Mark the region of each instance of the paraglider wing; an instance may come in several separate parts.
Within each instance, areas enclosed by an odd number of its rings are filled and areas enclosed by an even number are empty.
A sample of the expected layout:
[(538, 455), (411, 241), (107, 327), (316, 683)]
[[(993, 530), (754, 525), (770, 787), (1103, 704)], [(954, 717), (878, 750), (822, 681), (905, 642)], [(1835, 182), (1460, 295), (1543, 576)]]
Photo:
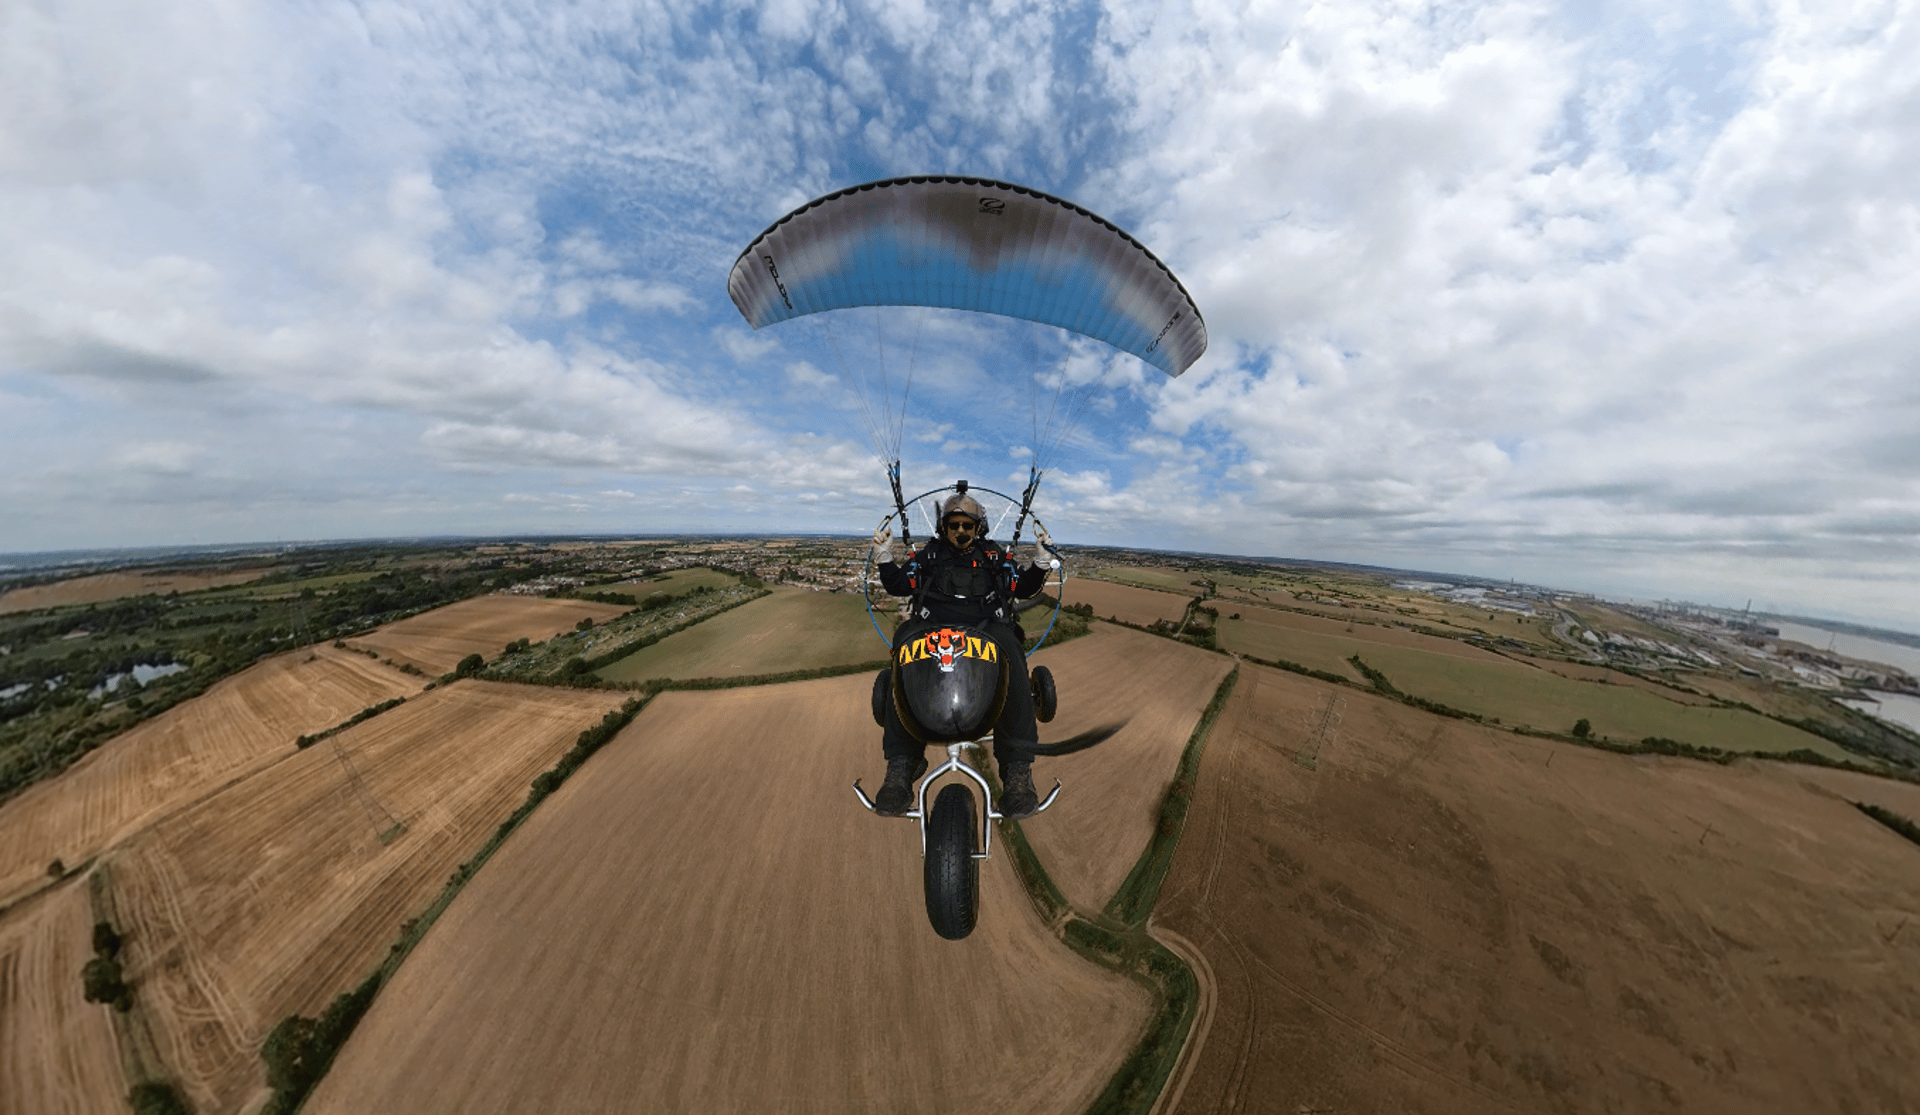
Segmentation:
[(936, 306), (999, 314), (1049, 324), (1101, 340), (1177, 377), (1206, 350), (1206, 328), (1191, 298), (1169, 270), (1126, 232), (1074, 204), (1028, 188), (983, 178), (921, 176), (870, 183), (829, 194), (788, 214), (756, 238), (734, 263), (728, 293), (754, 329), (818, 311), (876, 305)]

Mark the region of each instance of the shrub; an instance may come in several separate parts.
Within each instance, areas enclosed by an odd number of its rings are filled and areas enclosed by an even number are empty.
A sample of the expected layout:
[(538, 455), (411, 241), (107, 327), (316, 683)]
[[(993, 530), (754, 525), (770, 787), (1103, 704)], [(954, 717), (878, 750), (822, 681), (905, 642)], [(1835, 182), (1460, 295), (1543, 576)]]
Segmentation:
[(590, 617), (583, 617), (575, 626), (575, 631), (585, 631), (591, 629), (594, 625), (594, 620)]
[(134, 1086), (128, 1097), (134, 1115), (189, 1115), (190, 1110), (184, 1100), (170, 1083), (158, 1081), (145, 1081)]
[(107, 956), (96, 956), (85, 963), (82, 973), (84, 998), (88, 1002), (109, 1004), (122, 1013), (131, 1008), (131, 988), (124, 982), (122, 970), (117, 960)]
[(61, 859), (57, 858), (49, 862), (46, 871), (47, 875), (52, 878), (58, 879), (64, 876), (66, 872), (65, 865)]
[(591, 667), (583, 657), (575, 656), (567, 661), (561, 670), (563, 677), (574, 678), (588, 673)]
[(109, 958), (117, 957), (124, 940), (113, 928), (109, 922), (102, 920), (94, 924), (92, 934), (92, 947), (97, 956)]

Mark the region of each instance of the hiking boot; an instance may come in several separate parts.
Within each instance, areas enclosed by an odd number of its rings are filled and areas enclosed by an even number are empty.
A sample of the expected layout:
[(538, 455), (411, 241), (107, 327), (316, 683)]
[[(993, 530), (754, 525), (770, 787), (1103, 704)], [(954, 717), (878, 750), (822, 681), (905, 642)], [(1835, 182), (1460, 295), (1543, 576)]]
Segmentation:
[(1039, 799), (1032, 780), (1030, 760), (1017, 760), (1000, 763), (1000, 777), (1002, 784), (1000, 811), (1004, 817), (1017, 820), (1031, 816), (1039, 810)]
[(888, 758), (886, 778), (874, 800), (875, 812), (885, 816), (901, 816), (907, 813), (914, 802), (914, 783), (927, 771), (928, 763), (924, 756), (909, 757), (901, 756)]

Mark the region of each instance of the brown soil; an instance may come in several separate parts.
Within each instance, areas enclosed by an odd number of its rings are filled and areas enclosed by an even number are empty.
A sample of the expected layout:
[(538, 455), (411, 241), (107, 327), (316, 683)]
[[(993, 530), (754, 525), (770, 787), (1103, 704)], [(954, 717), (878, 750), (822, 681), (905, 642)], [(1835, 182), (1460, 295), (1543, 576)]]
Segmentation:
[(1920, 850), (1841, 800), (1869, 785), (1914, 808), (1915, 788), (1780, 763), (1709, 764), (1602, 752), (1530, 740), (1351, 693), (1342, 734), (1311, 771), (1294, 760), (1306, 734), (1294, 725), (1331, 687), (1250, 666), (1212, 734), (1188, 825), (1157, 918), (1204, 953), (1213, 1013), (1177, 1111), (1674, 1112), (1890, 1111), (1920, 1108), (1920, 1080), (1911, 1071), (1912, 1029), (1920, 1001)]
[(396, 663), (412, 665), (432, 676), (450, 672), (466, 655), (478, 653), (490, 661), (500, 656), (506, 644), (524, 637), (536, 643), (571, 630), (586, 617), (598, 624), (632, 610), (624, 606), (508, 594), (496, 594), (464, 600), (405, 619), (347, 641), (350, 647), (372, 651)]
[(128, 573), (107, 573), (74, 578), (48, 584), (19, 588), (0, 594), (0, 615), (77, 604), (96, 603), (133, 596), (174, 592), (184, 593), (251, 582), (263, 577), (271, 570), (256, 569), (222, 573), (144, 574)]
[(572, 745), (577, 734), (615, 706), (622, 695), (463, 681), (432, 692), (291, 757), (143, 833), (107, 860), (114, 900), (131, 933), (126, 962), (161, 1057), (197, 1112), (249, 1111), (266, 1095), (259, 1046), (273, 1026), (292, 1012), (316, 1017), (337, 994), (356, 986), (386, 954), (406, 919), (420, 914), (456, 868), (525, 797), (529, 783)]
[(121, 837), (259, 767), (294, 751), (296, 737), (337, 725), (366, 707), (419, 690), (419, 682), (357, 654), (322, 646), (275, 656), (215, 685), (208, 692), (121, 734), (56, 778), (36, 785), (0, 807), (0, 906), (44, 884), (47, 864), (56, 858), (75, 868)]
[(1090, 604), (1097, 618), (1112, 618), (1142, 626), (1161, 620), (1177, 623), (1182, 619), (1191, 597), (1084, 578), (1073, 578), (1066, 583), (1063, 603), (1069, 605)]
[(126, 1111), (127, 1084), (124, 1080), (109, 1007), (84, 1002), (80, 972), (91, 953), (92, 913), (84, 880), (77, 879), (0, 917), (0, 1112), (42, 1115), (82, 1115)]
[(1074, 957), (1038, 921), (998, 844), (983, 868), (980, 925), (964, 942), (940, 940), (925, 921), (917, 832), (912, 823), (869, 816), (848, 788), (856, 774), (873, 790), (882, 766), (868, 699), (868, 675), (761, 688), (664, 695), (540, 809), (468, 887), (380, 996), (305, 1109), (313, 1115), (348, 1112), (831, 1112), (1085, 1111), (1137, 1039), (1151, 1006), (1142, 988)]
[(1036, 788), (1044, 794), (1057, 778), (1062, 784), (1061, 795), (1046, 813), (1022, 826), (1027, 837), (1068, 901), (1086, 913), (1098, 912), (1119, 887), (1154, 833), (1161, 804), (1195, 724), (1234, 662), (1229, 658), (1154, 636), (1097, 623), (1090, 635), (1033, 657), (1054, 673), (1061, 709), (1054, 723), (1041, 726), (1041, 742), (1056, 742), (1101, 725), (1124, 723), (1125, 729), (1094, 748), (1072, 755), (1035, 760)]

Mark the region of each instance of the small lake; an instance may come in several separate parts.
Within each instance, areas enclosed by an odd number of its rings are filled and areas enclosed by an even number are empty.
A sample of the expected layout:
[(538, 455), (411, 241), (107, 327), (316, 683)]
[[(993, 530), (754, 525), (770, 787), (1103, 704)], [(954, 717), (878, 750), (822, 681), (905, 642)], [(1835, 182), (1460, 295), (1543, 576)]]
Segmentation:
[(1920, 733), (1920, 698), (1904, 694), (1884, 693), (1874, 693), (1879, 702), (1845, 699), (1841, 703), (1884, 720), (1895, 722)]
[(134, 666), (129, 672), (112, 675), (104, 682), (89, 692), (89, 698), (97, 698), (116, 690), (130, 677), (143, 686), (159, 678), (169, 676), (186, 671), (188, 667), (180, 662), (157, 666), (142, 664)]
[(1920, 677), (1920, 648), (1788, 622), (1768, 620), (1769, 625), (1779, 627), (1781, 637), (1823, 650), (1831, 646), (1834, 653), (1850, 658), (1898, 667), (1913, 676)]

